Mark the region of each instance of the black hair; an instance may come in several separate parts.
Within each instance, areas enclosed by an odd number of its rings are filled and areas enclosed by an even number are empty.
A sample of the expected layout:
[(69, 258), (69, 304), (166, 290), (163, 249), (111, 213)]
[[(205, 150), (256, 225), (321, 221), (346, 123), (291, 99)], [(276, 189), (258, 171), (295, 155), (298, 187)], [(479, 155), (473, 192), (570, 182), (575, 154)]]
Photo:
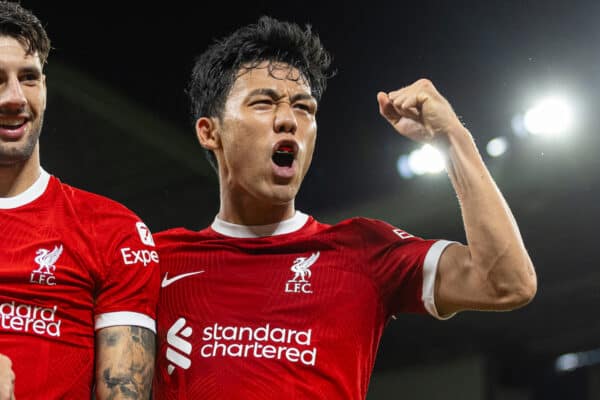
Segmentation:
[(46, 62), (51, 48), (50, 41), (44, 28), (38, 18), (30, 11), (22, 7), (20, 4), (6, 1), (0, 1), (0, 36), (8, 36), (14, 38), (20, 42), (26, 50), (26, 54), (31, 55), (37, 52), (43, 66)]
[[(299, 77), (306, 80), (315, 99), (319, 101), (326, 88), (327, 79), (333, 76), (334, 72), (328, 72), (331, 62), (331, 57), (309, 25), (303, 29), (297, 24), (278, 20), (264, 15), (257, 22), (240, 28), (228, 36), (216, 41), (196, 59), (187, 91), (191, 102), (191, 114), (193, 122), (202, 117), (221, 117), (228, 95), (241, 68), (255, 68), (264, 61), (286, 64), (299, 70), (303, 76)], [(216, 159), (212, 151), (207, 150), (207, 157), (212, 166), (217, 170)]]

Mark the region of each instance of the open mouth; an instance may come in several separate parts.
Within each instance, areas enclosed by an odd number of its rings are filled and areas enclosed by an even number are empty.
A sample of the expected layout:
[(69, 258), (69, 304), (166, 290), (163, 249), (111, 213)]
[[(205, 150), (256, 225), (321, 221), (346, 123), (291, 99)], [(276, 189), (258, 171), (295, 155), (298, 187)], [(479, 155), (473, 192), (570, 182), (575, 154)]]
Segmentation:
[(11, 130), (17, 130), (23, 126), (28, 121), (25, 119), (19, 118), (21, 119), (0, 119), (0, 129)]
[(277, 166), (284, 167), (291, 167), (294, 161), (296, 152), (296, 147), (294, 143), (280, 143), (276, 148), (272, 156), (272, 160)]

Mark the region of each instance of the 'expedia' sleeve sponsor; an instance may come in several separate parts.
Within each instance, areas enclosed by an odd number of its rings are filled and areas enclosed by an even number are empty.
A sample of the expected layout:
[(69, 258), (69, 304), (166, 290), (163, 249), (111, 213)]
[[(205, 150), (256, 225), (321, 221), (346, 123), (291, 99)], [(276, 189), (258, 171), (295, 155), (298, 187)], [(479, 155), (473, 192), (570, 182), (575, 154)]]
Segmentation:
[(439, 319), (435, 306), (434, 295), (434, 287), (439, 259), (443, 251), (451, 242), (440, 240), (424, 240), (382, 221), (359, 218), (354, 221), (358, 226), (361, 239), (361, 245), (366, 273), (370, 275), (379, 289), (381, 297), (388, 314), (393, 315), (401, 312), (416, 313), (428, 313)]
[(158, 298), (159, 282), (159, 256), (151, 232), (143, 222), (134, 214), (119, 204), (115, 204), (110, 211), (105, 210), (101, 220), (96, 221), (96, 230), (98, 253), (101, 258), (98, 284), (96, 290), (95, 323), (95, 329), (119, 325), (132, 325), (145, 327), (155, 332), (155, 315)]

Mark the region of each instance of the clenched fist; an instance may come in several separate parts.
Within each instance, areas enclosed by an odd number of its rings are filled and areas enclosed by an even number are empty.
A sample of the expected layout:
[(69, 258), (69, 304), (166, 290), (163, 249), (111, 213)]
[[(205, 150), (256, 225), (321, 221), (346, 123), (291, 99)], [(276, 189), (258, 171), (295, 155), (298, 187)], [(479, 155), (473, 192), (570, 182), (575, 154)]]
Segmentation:
[(450, 132), (466, 132), (457, 116), (448, 101), (441, 95), (430, 81), (426, 79), (421, 79), (408, 86), (388, 93), (378, 92), (377, 98), (381, 115), (402, 135), (412, 140), (423, 143), (445, 142)]

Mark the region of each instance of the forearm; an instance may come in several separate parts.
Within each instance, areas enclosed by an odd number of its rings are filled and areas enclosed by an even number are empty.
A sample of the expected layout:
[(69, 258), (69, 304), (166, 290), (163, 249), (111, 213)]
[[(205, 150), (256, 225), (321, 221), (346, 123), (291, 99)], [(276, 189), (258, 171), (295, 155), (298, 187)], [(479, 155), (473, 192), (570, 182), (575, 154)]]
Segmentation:
[(97, 359), (96, 372), (96, 399), (100, 400), (109, 399), (149, 399), (154, 368), (155, 354), (155, 334), (148, 329), (132, 326), (117, 326), (102, 329), (96, 333), (96, 355)]
[(448, 157), (447, 169), (461, 206), (468, 246), (450, 245), (443, 253), (438, 262), (435, 286), (435, 303), (440, 316), (463, 310), (504, 310), (516, 308), (531, 300), (536, 290), (536, 276), (512, 214), (484, 164), (469, 132), (463, 127), (454, 111), (448, 102), (428, 79), (421, 79), (408, 86), (388, 93), (379, 92), (377, 96), (380, 112), (400, 134), (415, 141), (441, 143), (446, 146)]
[(490, 291), (490, 295), (497, 298), (499, 309), (516, 307), (525, 303), (533, 297), (536, 289), (536, 276), (531, 262), (524, 245), (516, 222), (507, 204), (486, 167), (469, 132), (463, 126), (457, 126), (447, 133), (448, 146), (448, 173), (460, 203), (469, 252), (469, 267), (478, 269), (476, 274)]

